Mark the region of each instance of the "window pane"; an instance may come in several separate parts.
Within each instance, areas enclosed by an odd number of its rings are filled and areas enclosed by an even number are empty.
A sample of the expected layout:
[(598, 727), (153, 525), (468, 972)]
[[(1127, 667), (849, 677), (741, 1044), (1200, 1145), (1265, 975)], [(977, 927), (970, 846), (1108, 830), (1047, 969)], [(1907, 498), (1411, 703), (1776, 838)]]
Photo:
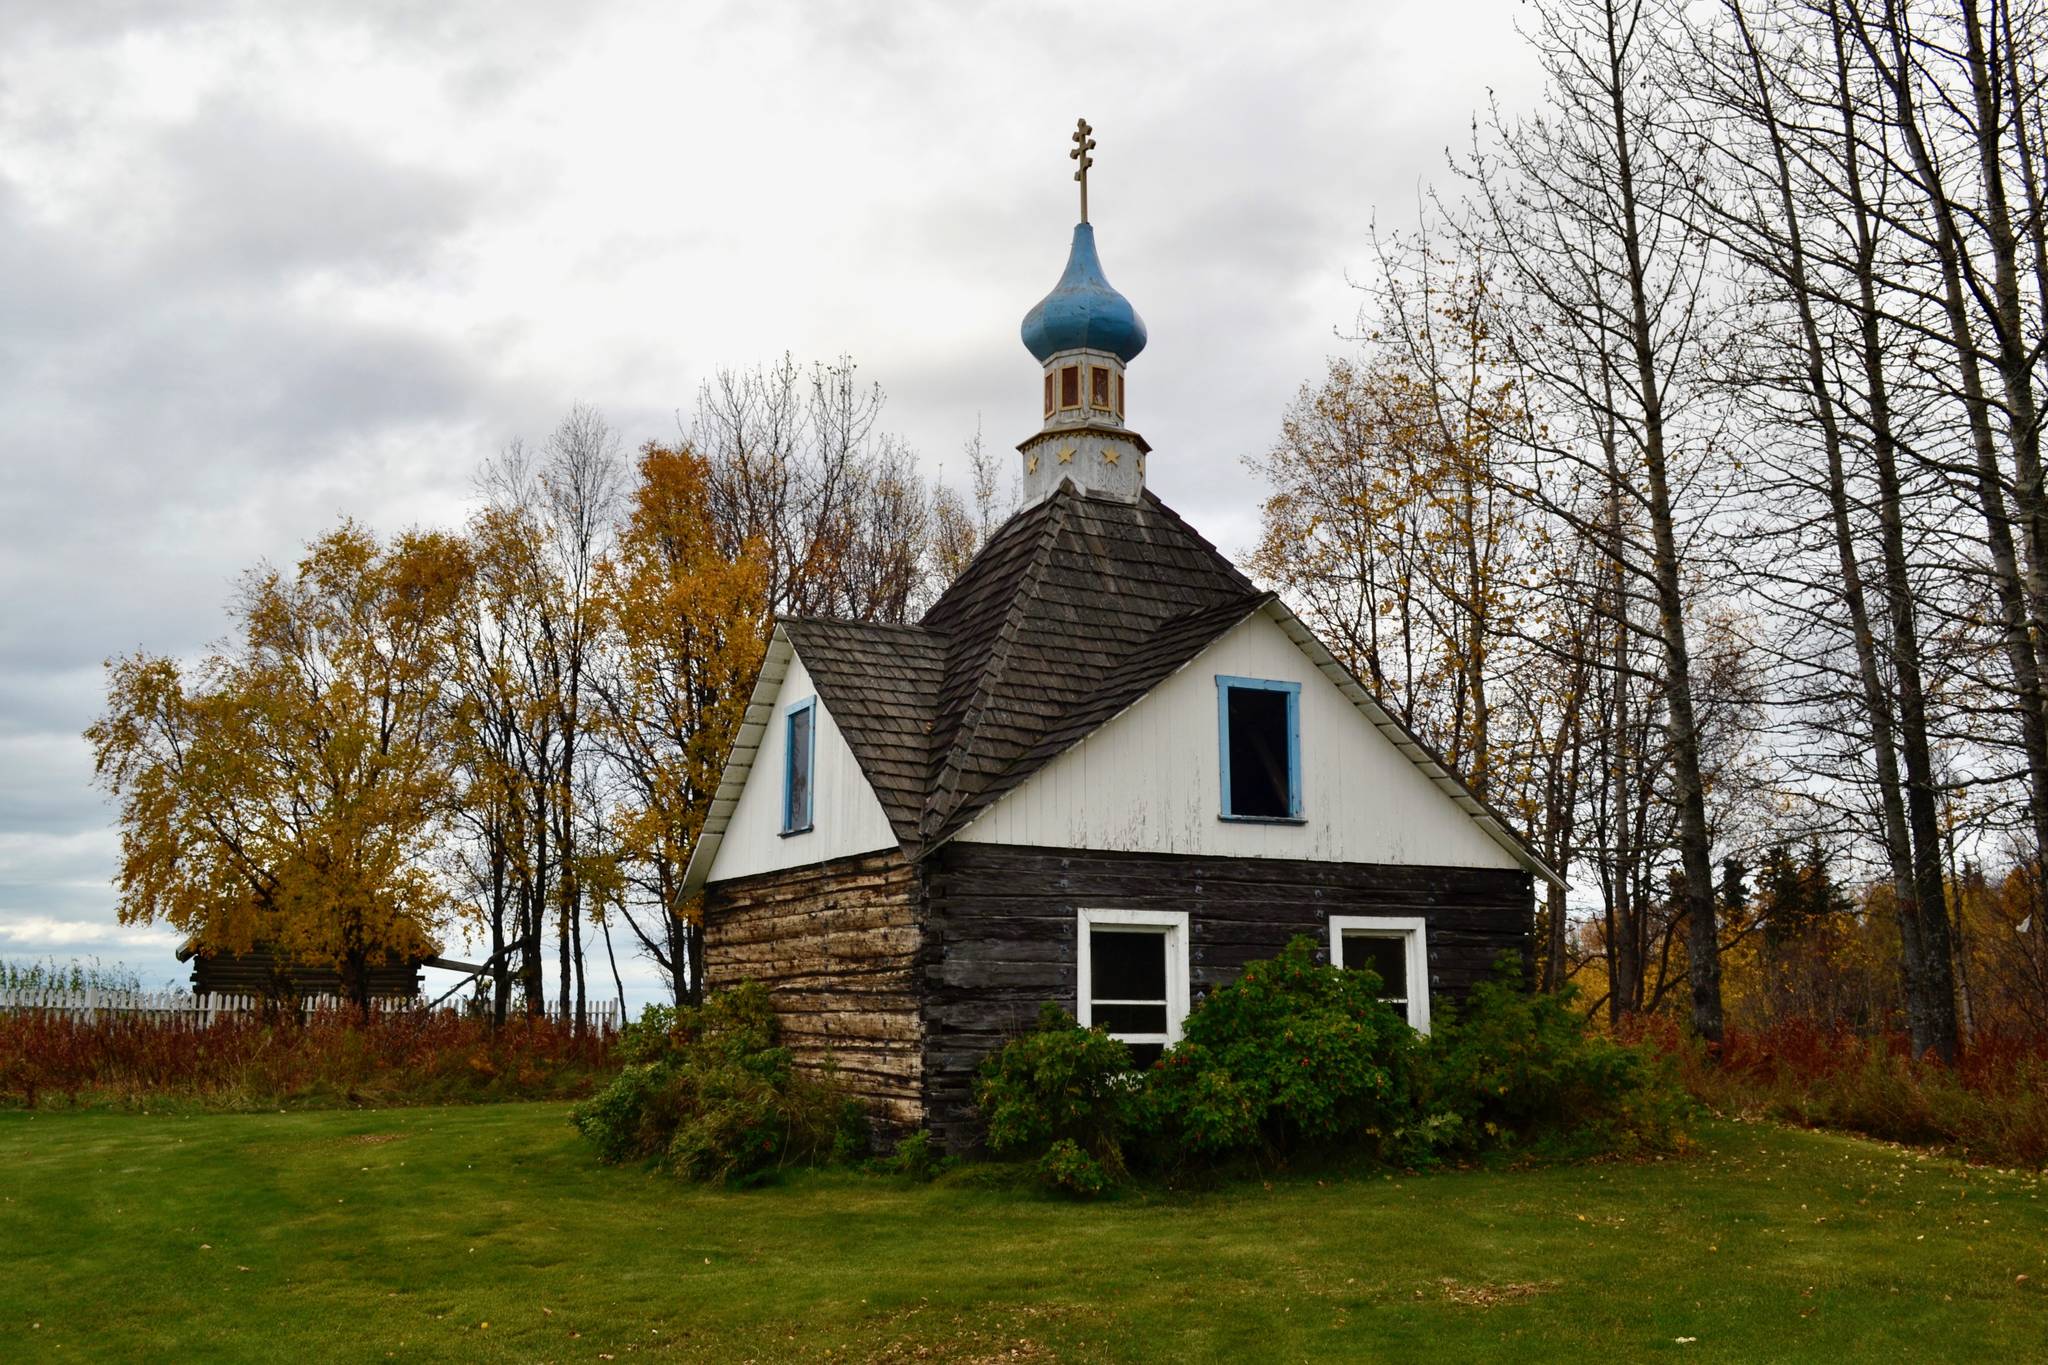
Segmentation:
[(1093, 1023), (1115, 1035), (1130, 1034), (1165, 1034), (1167, 1005), (1106, 1005), (1098, 1003), (1092, 1006)]
[(1101, 410), (1108, 410), (1110, 406), (1110, 372), (1106, 367), (1090, 366), (1091, 406)]
[(1342, 936), (1344, 965), (1348, 969), (1372, 968), (1382, 979), (1382, 999), (1405, 1001), (1410, 993), (1407, 975), (1407, 946), (1405, 938), (1347, 930)]
[(1055, 411), (1055, 379), (1051, 373), (1046, 373), (1044, 380), (1044, 411), (1047, 416)]
[(1289, 769), (1288, 716), (1289, 697), (1286, 692), (1259, 688), (1229, 687), (1226, 692), (1230, 787), (1230, 815), (1281, 818), (1294, 814)]
[(1068, 408), (1079, 406), (1079, 366), (1066, 366), (1061, 369), (1061, 407)]
[[(1159, 1001), (1159, 1026), (1149, 1031), (1163, 1031), (1164, 1003), (1167, 997), (1166, 937), (1164, 933), (1096, 928), (1091, 930), (1091, 978), (1089, 987), (1091, 1000)], [(1095, 1022), (1105, 1022), (1098, 1008)]]
[(788, 727), (789, 751), (789, 778), (785, 828), (795, 830), (811, 825), (811, 776), (810, 767), (813, 708), (807, 706), (790, 714)]

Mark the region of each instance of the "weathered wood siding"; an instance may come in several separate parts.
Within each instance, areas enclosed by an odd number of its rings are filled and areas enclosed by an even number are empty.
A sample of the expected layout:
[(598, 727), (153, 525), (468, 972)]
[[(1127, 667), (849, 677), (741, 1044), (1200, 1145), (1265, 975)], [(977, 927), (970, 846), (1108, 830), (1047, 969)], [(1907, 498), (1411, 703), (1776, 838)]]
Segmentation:
[(922, 872), (893, 850), (712, 884), (706, 888), (704, 907), (706, 982), (714, 990), (754, 980), (770, 988), (788, 1045), (802, 1064), (822, 1068), (829, 1058), (840, 1082), (893, 1128), (909, 1131), (923, 1125), (923, 1036), (915, 971), (922, 933)]
[[(191, 984), (196, 994), (269, 996), (276, 995), (314, 996), (343, 994), (340, 973), (334, 968), (297, 964), (281, 959), (272, 949), (259, 945), (240, 955), (209, 951), (192, 957)], [(367, 970), (369, 996), (374, 999), (414, 998), (419, 994), (421, 975), (418, 962), (373, 963)]]
[[(1521, 864), (1417, 768), (1265, 613), (1247, 619), (1125, 711), (1051, 762), (978, 817), (959, 837), (976, 842), (1245, 858), (1314, 859), (1332, 862), (1513, 869)], [(1298, 682), (1303, 820), (1299, 824), (1222, 821), (1221, 754), (1217, 676)]]
[(882, 807), (824, 702), (818, 699), (815, 720), (811, 830), (784, 836), (782, 829), (788, 714), (791, 708), (817, 698), (815, 686), (799, 655), (790, 660), (747, 778), (708, 874), (711, 880), (727, 880), (869, 852), (895, 849), (899, 842)]
[(1190, 970), (1193, 1001), (1236, 976), (1248, 961), (1271, 956), (1295, 935), (1311, 935), (1326, 958), (1330, 913), (1418, 915), (1424, 917), (1432, 993), (1460, 997), (1487, 974), (1502, 950), (1529, 954), (1534, 905), (1531, 875), (1518, 869), (1344, 864), (1292, 860), (1188, 857), (956, 842), (938, 849), (927, 862), (928, 924), (923, 961), (926, 1124), (950, 1146), (965, 1146), (977, 1137), (969, 1087), (975, 1066), (1006, 1039), (1030, 1026), (1044, 1000), (1076, 1008), (1076, 912), (1082, 908), (1137, 908), (1187, 911), (1190, 919)]

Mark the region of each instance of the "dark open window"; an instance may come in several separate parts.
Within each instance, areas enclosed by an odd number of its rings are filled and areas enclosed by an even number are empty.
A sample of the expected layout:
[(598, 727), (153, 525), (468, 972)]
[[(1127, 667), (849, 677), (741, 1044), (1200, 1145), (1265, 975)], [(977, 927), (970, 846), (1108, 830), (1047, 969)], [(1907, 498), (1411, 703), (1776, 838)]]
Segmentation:
[(1125, 1043), (1138, 1066), (1147, 1066), (1179, 1038), (1180, 1026), (1189, 1006), (1188, 916), (1183, 912), (1083, 909), (1079, 911), (1079, 959), (1077, 1016), (1084, 1025), (1102, 1029)]
[(1118, 416), (1122, 417), (1125, 413), (1125, 376), (1119, 373), (1116, 377), (1116, 397), (1115, 410)]
[(1251, 679), (1219, 678), (1224, 818), (1254, 820), (1296, 820), (1301, 814), (1298, 714), (1299, 684)]
[(784, 797), (783, 830), (785, 834), (801, 833), (813, 827), (813, 780), (815, 700), (802, 703), (789, 711), (786, 718), (785, 788)]
[(1091, 930), (1091, 963), (1090, 984), (1093, 1023), (1117, 1034), (1164, 1034), (1167, 1029), (1168, 1002), (1166, 953), (1167, 935), (1156, 930), (1096, 927)]
[(1429, 987), (1425, 938), (1426, 924), (1420, 916), (1331, 915), (1331, 962), (1346, 970), (1371, 970), (1380, 980), (1379, 998), (1403, 1014), (1412, 1026), (1426, 1033), (1429, 1027)]
[(1407, 949), (1403, 938), (1365, 931), (1354, 931), (1343, 933), (1343, 966), (1350, 970), (1370, 969), (1378, 975), (1382, 984), (1380, 998), (1405, 1010), (1409, 995), (1407, 976)]

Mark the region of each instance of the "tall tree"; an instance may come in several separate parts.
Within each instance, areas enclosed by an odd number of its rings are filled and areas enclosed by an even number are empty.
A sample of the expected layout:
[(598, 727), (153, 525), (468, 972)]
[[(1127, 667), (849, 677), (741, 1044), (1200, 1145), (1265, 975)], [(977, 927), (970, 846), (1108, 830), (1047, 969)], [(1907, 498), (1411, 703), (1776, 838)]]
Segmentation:
[(348, 999), (367, 1008), (370, 966), (426, 947), (446, 922), (450, 904), (431, 861), (454, 792), (444, 761), (450, 621), (469, 569), (464, 547), (452, 537), (414, 532), (386, 545), (347, 523), (313, 544), (292, 573), (262, 569), (247, 577), (235, 609), (239, 636), (188, 674), (174, 660), (137, 655), (108, 664), (108, 711), (88, 730), (99, 781), (121, 801), (120, 915), (125, 923), (168, 922), (209, 948), (239, 953), (260, 942), (297, 961), (336, 968)]
[(606, 634), (601, 664), (592, 676), (599, 720), (592, 733), (617, 779), (618, 798), (609, 817), (630, 895), (620, 901), (626, 921), (645, 952), (668, 978), (678, 1005), (701, 998), (701, 923), (681, 893), (682, 876), (748, 702), (749, 685), (763, 654), (767, 590), (766, 553), (759, 541), (743, 544), (737, 557), (721, 553), (712, 516), (710, 463), (693, 451), (649, 445), (640, 454), (630, 508), (611, 555), (598, 566), (598, 593)]
[(1613, 546), (1627, 596), (1643, 593), (1651, 607), (1685, 911), (1693, 1028), (1709, 1040), (1722, 1035), (1719, 953), (1700, 713), (1689, 620), (1704, 584), (1689, 536), (1701, 512), (1683, 501), (1711, 498), (1700, 482), (1712, 453), (1714, 418), (1701, 381), (1712, 360), (1711, 246), (1689, 212), (1699, 168), (1697, 148), (1673, 122), (1671, 57), (1682, 29), (1683, 13), (1664, 0), (1543, 0), (1530, 36), (1547, 79), (1547, 112), (1518, 124), (1496, 118), (1471, 167), (1488, 256), (1509, 277), (1517, 306), (1502, 311), (1505, 344), (1542, 393), (1553, 471), (1539, 484), (1551, 509), (1593, 534), (1599, 513), (1572, 509), (1568, 494), (1592, 484), (1603, 508), (1628, 507), (1631, 516), (1610, 515), (1610, 532), (1639, 523), (1645, 536)]

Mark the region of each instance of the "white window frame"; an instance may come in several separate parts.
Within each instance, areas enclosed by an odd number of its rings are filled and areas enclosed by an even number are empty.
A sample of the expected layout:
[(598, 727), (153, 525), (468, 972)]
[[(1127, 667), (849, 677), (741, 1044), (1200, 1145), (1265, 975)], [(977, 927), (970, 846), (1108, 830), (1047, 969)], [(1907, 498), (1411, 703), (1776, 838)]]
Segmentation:
[(1092, 932), (1096, 927), (1157, 931), (1165, 938), (1167, 1030), (1164, 1034), (1111, 1034), (1127, 1044), (1157, 1044), (1170, 1047), (1180, 1040), (1182, 1023), (1189, 1011), (1190, 983), (1189, 918), (1188, 912), (1082, 908), (1077, 911), (1077, 939), (1076, 1018), (1082, 1027), (1093, 1027), (1090, 983), (1092, 972)]
[(1408, 978), (1408, 996), (1406, 1008), (1409, 1023), (1418, 1033), (1426, 1034), (1430, 1031), (1429, 984), (1425, 918), (1410, 916), (1333, 915), (1329, 915), (1330, 963), (1340, 968), (1344, 966), (1343, 937), (1346, 932), (1361, 933), (1370, 937), (1404, 940)]

